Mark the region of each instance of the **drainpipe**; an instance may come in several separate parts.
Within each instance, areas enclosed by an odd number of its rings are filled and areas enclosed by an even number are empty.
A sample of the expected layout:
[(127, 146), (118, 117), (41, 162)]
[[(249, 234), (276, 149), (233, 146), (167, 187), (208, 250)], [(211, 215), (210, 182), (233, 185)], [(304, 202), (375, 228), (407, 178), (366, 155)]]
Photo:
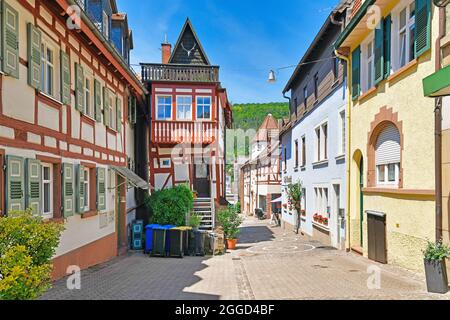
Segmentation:
[(351, 185), (350, 181), (351, 177), (350, 173), (351, 167), (351, 118), (352, 104), (350, 87), (351, 85), (351, 69), (350, 60), (348, 56), (342, 55), (335, 49), (335, 55), (346, 62), (347, 70), (346, 90), (347, 102), (346, 119), (347, 117), (347, 131), (346, 136), (347, 144), (346, 175), (347, 184), (346, 185), (346, 196), (347, 200), (346, 211), (347, 218), (346, 226), (347, 232), (346, 243), (346, 247), (347, 251), (351, 251), (351, 243), (350, 220), (350, 207), (351, 203), (350, 199), (351, 191)]
[[(435, 117), (435, 176), (436, 210), (436, 242), (442, 241), (443, 235), (443, 230), (442, 195), (442, 97), (435, 98), (435, 111), (434, 109)], [(438, 71), (441, 69), (441, 47), (440, 49), (441, 40), (445, 35), (445, 7), (439, 7), (439, 35), (435, 43), (435, 70)]]

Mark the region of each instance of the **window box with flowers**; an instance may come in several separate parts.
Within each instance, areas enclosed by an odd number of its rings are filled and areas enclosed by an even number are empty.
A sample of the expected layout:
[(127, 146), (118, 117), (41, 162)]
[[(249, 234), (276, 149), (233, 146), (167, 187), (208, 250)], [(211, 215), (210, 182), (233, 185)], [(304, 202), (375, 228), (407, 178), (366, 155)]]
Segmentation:
[(320, 227), (328, 229), (329, 225), (329, 218), (318, 213), (316, 213), (313, 217), (314, 224)]

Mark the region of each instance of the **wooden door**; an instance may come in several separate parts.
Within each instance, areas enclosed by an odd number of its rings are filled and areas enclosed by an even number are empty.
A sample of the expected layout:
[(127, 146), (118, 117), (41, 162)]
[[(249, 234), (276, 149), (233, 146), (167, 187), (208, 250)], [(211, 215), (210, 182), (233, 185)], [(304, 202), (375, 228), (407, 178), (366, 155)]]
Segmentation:
[(369, 259), (380, 263), (387, 264), (387, 252), (386, 229), (386, 217), (383, 213), (368, 212), (368, 251)]
[(210, 172), (209, 165), (205, 163), (194, 164), (194, 189), (197, 193), (199, 198), (206, 198), (210, 197), (211, 193), (210, 192), (211, 187), (210, 184)]

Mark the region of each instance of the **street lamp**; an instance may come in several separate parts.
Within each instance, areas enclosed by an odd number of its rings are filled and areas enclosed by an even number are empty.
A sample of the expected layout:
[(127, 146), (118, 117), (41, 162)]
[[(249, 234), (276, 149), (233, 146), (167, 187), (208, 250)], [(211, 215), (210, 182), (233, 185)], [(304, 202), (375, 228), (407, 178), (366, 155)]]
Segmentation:
[(450, 2), (450, 0), (433, 0), (434, 5), (438, 7), (446, 7)]
[(270, 83), (274, 83), (276, 82), (276, 78), (275, 71), (271, 70), (269, 73), (268, 82)]

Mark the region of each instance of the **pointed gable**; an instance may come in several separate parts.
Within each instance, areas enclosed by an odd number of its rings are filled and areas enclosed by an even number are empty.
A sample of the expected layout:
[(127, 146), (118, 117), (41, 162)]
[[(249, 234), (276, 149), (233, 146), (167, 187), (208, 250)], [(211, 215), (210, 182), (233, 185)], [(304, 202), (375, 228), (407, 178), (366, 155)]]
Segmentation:
[(169, 64), (177, 64), (200, 65), (210, 65), (209, 60), (204, 50), (188, 17), (182, 30), (169, 60)]

